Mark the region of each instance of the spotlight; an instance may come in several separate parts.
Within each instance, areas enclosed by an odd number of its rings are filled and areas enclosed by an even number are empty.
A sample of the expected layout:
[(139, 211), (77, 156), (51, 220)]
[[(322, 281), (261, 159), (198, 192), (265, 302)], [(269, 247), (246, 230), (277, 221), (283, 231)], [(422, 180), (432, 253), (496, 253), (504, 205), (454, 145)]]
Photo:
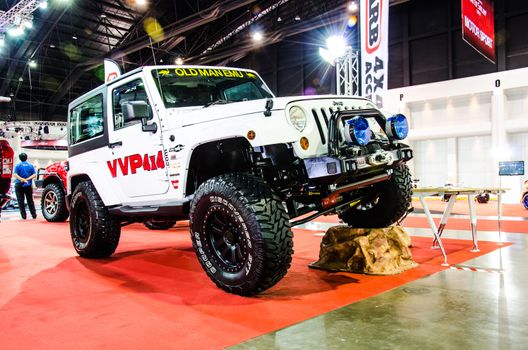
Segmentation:
[(33, 16), (31, 16), (29, 17), (23, 21), (23, 23), (24, 27), (29, 29), (33, 28)]
[(37, 64), (34, 60), (30, 60), (28, 63), (28, 65), (29, 67), (34, 69), (35, 68), (37, 67)]
[(263, 33), (260, 31), (256, 31), (252, 33), (252, 38), (254, 42), (260, 43), (263, 39)]
[(46, 9), (48, 6), (48, 4), (46, 0), (42, 0), (41, 2), (40, 0), (39, 7), (42, 9)]
[(327, 47), (330, 52), (337, 58), (344, 56), (344, 55), (346, 51), (346, 40), (342, 36), (334, 35), (333, 35), (326, 40)]
[(180, 57), (177, 57), (175, 60), (175, 64), (178, 65), (182, 65), (184, 64), (184, 60)]
[(326, 39), (326, 44), (327, 48), (320, 48), (319, 51), (321, 57), (330, 63), (334, 64), (336, 59), (342, 57), (346, 54), (346, 40), (342, 36), (334, 35)]
[(356, 1), (352, 1), (348, 4), (347, 8), (349, 12), (354, 13), (358, 11), (359, 7)]
[(301, 21), (301, 17), (298, 15), (296, 15), (294, 19), (296, 20), (294, 21)]
[(14, 26), (16, 27), (12, 27), (8, 30), (8, 34), (13, 37), (18, 37), (23, 35), (24, 34), (24, 30), (22, 26)]

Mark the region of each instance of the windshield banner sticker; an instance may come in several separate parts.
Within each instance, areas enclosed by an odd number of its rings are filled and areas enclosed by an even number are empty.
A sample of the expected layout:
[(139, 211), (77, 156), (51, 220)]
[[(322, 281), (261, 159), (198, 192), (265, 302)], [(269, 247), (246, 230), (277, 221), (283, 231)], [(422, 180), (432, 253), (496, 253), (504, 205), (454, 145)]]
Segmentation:
[(158, 73), (160, 77), (167, 76), (191, 77), (215, 77), (238, 78), (247, 78), (254, 79), (257, 77), (254, 73), (242, 71), (221, 69), (212, 69), (190, 68), (177, 68), (173, 70), (166, 69), (160, 70), (159, 69)]

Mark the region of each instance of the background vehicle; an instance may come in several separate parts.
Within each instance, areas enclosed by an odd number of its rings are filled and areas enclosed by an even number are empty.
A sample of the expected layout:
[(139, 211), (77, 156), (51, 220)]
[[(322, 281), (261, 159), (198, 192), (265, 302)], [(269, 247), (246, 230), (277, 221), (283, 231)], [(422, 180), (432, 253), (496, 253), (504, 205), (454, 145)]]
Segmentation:
[(528, 180), (525, 180), (523, 190), (522, 198), (521, 200), (524, 207), (524, 208), (528, 210)]
[[(359, 97), (319, 96), (275, 98), (256, 72), (243, 69), (191, 66), (160, 66), (139, 68), (78, 98), (69, 105), (68, 202), (71, 208), (70, 230), (75, 250), (85, 258), (109, 257), (118, 245), (122, 226), (132, 222), (190, 220), (191, 239), (197, 256), (204, 270), (217, 286), (231, 293), (250, 295), (266, 290), (281, 280), (290, 266), (293, 249), (291, 226), (301, 224), (321, 215), (337, 213), (343, 222), (356, 227), (385, 227), (398, 221), (411, 206), (412, 180), (405, 162), (413, 157), (412, 149), (400, 141), (407, 137), (408, 125), (404, 115), (386, 116), (370, 101)], [(312, 212), (307, 218), (289, 221)]]
[(69, 212), (66, 203), (66, 190), (67, 186), (66, 177), (67, 179), (66, 161), (62, 161), (51, 164), (42, 173), (40, 168), (35, 182), (37, 187), (42, 187), (41, 208), (43, 217), (49, 222), (63, 222), (68, 218)]
[(0, 209), (11, 199), (8, 194), (10, 189), (11, 184), (11, 180), (14, 168), (14, 151), (6, 140), (0, 140)]

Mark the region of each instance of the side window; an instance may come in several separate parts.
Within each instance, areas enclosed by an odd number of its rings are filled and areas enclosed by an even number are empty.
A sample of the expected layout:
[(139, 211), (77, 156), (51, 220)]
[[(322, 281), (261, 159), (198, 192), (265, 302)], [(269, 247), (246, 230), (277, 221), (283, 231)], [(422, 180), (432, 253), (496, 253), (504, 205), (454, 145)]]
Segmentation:
[(70, 146), (86, 140), (102, 135), (104, 131), (103, 104), (103, 95), (99, 94), (82, 103), (71, 110), (70, 115)]
[(224, 94), (227, 101), (240, 101), (258, 99), (263, 98), (262, 93), (258, 89), (253, 82), (245, 82), (247, 83), (240, 84), (224, 90)]
[(125, 102), (130, 101), (144, 101), (149, 103), (144, 84), (141, 79), (137, 79), (120, 86), (114, 89), (112, 94), (113, 98), (112, 102), (113, 106), (114, 126), (116, 130), (122, 128), (126, 127), (133, 124), (140, 123), (136, 119), (135, 121), (125, 122), (122, 111), (122, 107)]

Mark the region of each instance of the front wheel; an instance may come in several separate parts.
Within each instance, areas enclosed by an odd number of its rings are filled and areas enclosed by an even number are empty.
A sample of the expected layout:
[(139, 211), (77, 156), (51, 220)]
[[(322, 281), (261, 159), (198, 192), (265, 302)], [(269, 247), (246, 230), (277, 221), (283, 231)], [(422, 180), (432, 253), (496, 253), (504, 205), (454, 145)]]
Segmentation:
[(69, 214), (68, 210), (66, 206), (66, 198), (65, 194), (64, 189), (60, 184), (55, 183), (51, 183), (46, 185), (42, 193), (41, 206), (42, 213), (44, 218), (49, 222), (63, 222), (68, 218)]
[(76, 188), (72, 196), (71, 204), (70, 223), (70, 231), (73, 244), (75, 249), (80, 256), (88, 258), (103, 258), (112, 255), (117, 247), (119, 242), (121, 229), (120, 222), (110, 215), (102, 200), (91, 182), (82, 182)]
[(393, 173), (389, 180), (373, 188), (373, 195), (372, 199), (355, 207), (342, 212), (338, 217), (350, 226), (361, 228), (373, 228), (386, 227), (391, 225), (398, 221), (409, 209), (412, 197), (412, 179), (408, 167), (404, 165), (393, 169)]
[(241, 295), (253, 295), (269, 288), (282, 279), (291, 264), (293, 249), (293, 239), (288, 216), (281, 200), (263, 180), (253, 176), (242, 174), (231, 174), (213, 178), (202, 184), (194, 195), (190, 212), (190, 226), (192, 242), (198, 258), (204, 270), (216, 285), (228, 292)]

